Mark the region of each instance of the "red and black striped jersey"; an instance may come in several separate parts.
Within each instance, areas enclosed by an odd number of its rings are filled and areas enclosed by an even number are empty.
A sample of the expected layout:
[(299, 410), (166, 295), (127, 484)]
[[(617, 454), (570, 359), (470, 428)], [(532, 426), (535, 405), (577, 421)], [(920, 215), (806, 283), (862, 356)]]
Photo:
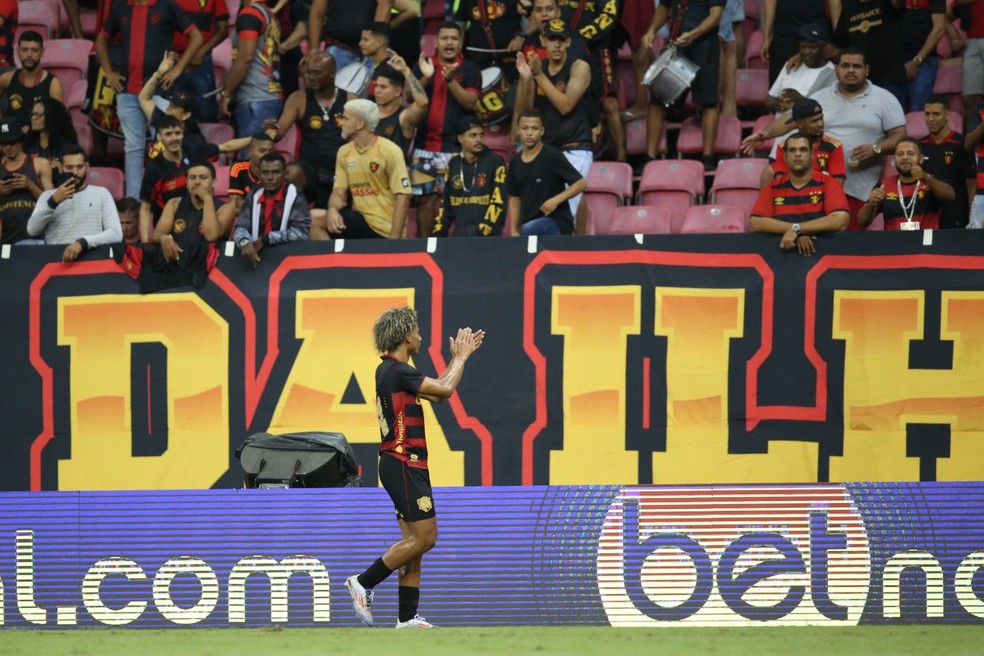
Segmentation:
[[(839, 140), (824, 134), (813, 143), (813, 163), (815, 171), (827, 173), (832, 176), (846, 177), (846, 170), (843, 146)], [(776, 174), (788, 174), (789, 170), (784, 157), (784, 148), (785, 140), (777, 148), (775, 159), (772, 165)]]
[(910, 184), (900, 183), (899, 176), (895, 175), (883, 180), (882, 185), (886, 196), (879, 206), (879, 210), (883, 213), (885, 230), (900, 230), (902, 224), (906, 219), (902, 204), (908, 205), (912, 200), (913, 194), (916, 194), (915, 204), (912, 210), (911, 220), (920, 224), (918, 229), (938, 229), (942, 203), (926, 184), (914, 182)]
[(255, 187), (260, 185), (261, 181), (253, 176), (250, 169), (250, 161), (247, 160), (234, 163), (229, 172), (229, 196), (246, 196)]
[(19, 10), (17, 0), (0, 0), (0, 18), (4, 22), (0, 26), (0, 66), (7, 67), (11, 67), (15, 65), (14, 54), (14, 43), (18, 25)]
[(762, 191), (752, 210), (752, 216), (769, 217), (793, 223), (801, 223), (823, 217), (835, 211), (849, 211), (847, 200), (840, 182), (827, 174), (814, 171), (813, 176), (806, 184), (797, 189), (788, 175), (781, 175), (766, 186)]
[(111, 42), (117, 35), (124, 46), (118, 52), (120, 71), (125, 78), (125, 93), (138, 94), (146, 82), (156, 71), (166, 52), (172, 49), (175, 35), (182, 34), (188, 37), (194, 26), (174, 0), (150, 0), (147, 4), (139, 5), (129, 2), (114, 2), (110, 4), (107, 18), (102, 27), (102, 32)]
[(376, 390), (377, 414), (381, 435), (380, 453), (386, 453), (406, 463), (408, 467), (427, 469), (427, 453), (423, 412), (417, 394), (424, 380), (424, 375), (408, 364), (386, 353), (376, 371)]
[[(426, 90), (430, 102), (426, 119), (418, 129), (417, 147), (430, 152), (458, 152), (460, 148), (455, 131), (459, 120), (469, 113), (455, 98), (441, 74), (442, 64), (437, 54), (431, 60), (437, 72), (427, 85)], [(454, 77), (465, 91), (479, 95), (481, 87), (481, 71), (475, 63), (459, 55)], [(415, 75), (420, 76), (419, 63), (414, 70)]]

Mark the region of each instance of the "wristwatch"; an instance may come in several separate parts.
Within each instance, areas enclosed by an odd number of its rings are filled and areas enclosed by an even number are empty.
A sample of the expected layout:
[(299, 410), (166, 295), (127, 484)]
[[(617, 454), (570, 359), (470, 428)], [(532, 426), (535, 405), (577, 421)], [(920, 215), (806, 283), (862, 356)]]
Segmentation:
[(920, 57), (917, 54), (914, 58), (913, 56), (912, 63), (920, 67), (924, 60)]
[(246, 246), (251, 244), (252, 240), (247, 237), (243, 237), (245, 238), (240, 239), (238, 243), (239, 248), (242, 249)]
[(875, 155), (881, 155), (882, 153), (882, 149), (880, 145), (881, 144), (876, 143), (872, 145), (872, 150)]
[(798, 236), (801, 234), (801, 227), (799, 223), (795, 223), (791, 225), (790, 229)]

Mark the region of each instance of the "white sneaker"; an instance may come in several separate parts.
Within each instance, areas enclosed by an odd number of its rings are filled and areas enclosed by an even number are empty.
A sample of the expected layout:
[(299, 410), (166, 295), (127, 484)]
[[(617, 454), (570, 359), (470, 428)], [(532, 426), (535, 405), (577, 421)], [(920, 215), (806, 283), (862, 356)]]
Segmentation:
[(397, 629), (431, 629), (436, 627), (423, 618), (417, 615), (416, 614), (413, 618), (405, 622), (398, 621), (395, 627)]
[(372, 602), (373, 594), (372, 590), (367, 590), (360, 584), (356, 575), (348, 577), (345, 583), (346, 587), (353, 601), (353, 607), (360, 620), (367, 626), (373, 626), (373, 620), (370, 608)]

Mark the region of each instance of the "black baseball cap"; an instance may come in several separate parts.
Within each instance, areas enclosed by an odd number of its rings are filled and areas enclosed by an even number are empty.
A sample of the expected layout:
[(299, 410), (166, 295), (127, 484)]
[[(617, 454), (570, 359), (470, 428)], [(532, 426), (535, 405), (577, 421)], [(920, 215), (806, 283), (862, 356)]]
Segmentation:
[(0, 119), (0, 144), (9, 144), (18, 142), (24, 139), (23, 124), (18, 118), (11, 116)]
[(807, 119), (822, 114), (823, 110), (821, 106), (816, 100), (809, 98), (804, 98), (795, 102), (792, 108), (792, 114), (791, 119), (787, 120), (787, 124), (791, 124), (798, 120)]
[(476, 127), (485, 127), (477, 116), (471, 114), (467, 114), (458, 119), (455, 125), (455, 135), (461, 135)]
[(562, 19), (554, 19), (549, 21), (543, 29), (543, 34), (548, 40), (552, 37), (561, 37), (567, 39), (571, 36), (566, 24)]
[(197, 120), (198, 116), (198, 104), (194, 96), (186, 92), (179, 92), (174, 93), (171, 98), (171, 104), (181, 109), (190, 113), (192, 118)]
[(800, 39), (813, 42), (829, 42), (830, 38), (826, 25), (818, 23), (802, 25), (797, 34)]

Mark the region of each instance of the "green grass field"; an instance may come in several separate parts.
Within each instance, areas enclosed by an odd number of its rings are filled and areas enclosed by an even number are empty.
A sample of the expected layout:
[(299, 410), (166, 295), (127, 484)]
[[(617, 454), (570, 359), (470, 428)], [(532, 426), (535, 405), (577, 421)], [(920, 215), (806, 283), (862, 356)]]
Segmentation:
[(542, 656), (567, 654), (608, 656), (645, 655), (797, 656), (804, 655), (859, 656), (885, 655), (902, 656), (981, 655), (984, 651), (984, 626), (916, 626), (912, 625), (838, 628), (716, 628), (616, 629), (600, 627), (542, 627), (458, 628), (429, 631), (399, 632), (387, 629), (237, 629), (99, 630), (56, 631), (0, 630), (0, 655), (36, 656), (129, 655), (224, 656), (232, 654), (301, 656), (350, 653), (371, 656), (449, 656), (501, 654)]

